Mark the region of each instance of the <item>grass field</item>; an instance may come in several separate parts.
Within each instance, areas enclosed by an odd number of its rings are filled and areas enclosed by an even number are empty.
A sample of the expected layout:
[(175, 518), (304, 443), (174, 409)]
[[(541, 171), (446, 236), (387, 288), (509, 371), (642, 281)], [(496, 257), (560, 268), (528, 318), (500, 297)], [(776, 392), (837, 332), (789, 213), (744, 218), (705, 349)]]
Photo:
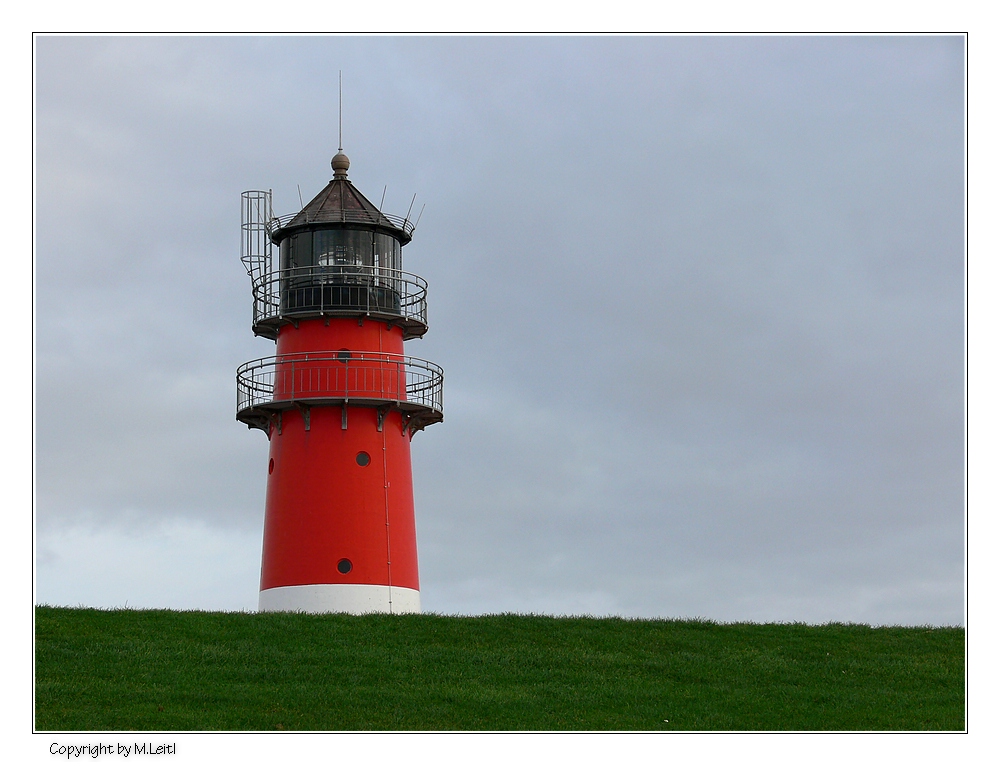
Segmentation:
[(965, 728), (965, 631), (960, 628), (875, 628), (855, 625), (747, 624), (526, 616), (445, 617), (432, 615), (366, 616), (70, 609), (38, 606), (35, 616), (35, 730), (952, 730)]

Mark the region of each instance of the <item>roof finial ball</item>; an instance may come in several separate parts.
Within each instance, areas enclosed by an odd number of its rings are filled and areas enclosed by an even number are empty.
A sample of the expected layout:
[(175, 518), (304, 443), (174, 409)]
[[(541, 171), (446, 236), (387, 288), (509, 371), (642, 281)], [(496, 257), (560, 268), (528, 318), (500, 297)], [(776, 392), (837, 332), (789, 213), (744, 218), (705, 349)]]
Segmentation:
[(340, 150), (333, 158), (331, 163), (334, 173), (334, 178), (347, 179), (347, 171), (350, 165), (350, 159)]

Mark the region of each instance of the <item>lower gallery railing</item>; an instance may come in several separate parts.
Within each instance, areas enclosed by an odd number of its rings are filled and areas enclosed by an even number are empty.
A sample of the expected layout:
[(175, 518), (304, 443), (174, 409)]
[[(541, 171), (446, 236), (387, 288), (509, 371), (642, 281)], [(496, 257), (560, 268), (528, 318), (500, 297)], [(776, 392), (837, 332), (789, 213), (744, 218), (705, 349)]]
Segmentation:
[(332, 351), (326, 352), (277, 355), (247, 362), (237, 370), (237, 415), (256, 408), (281, 409), (299, 401), (322, 400), (381, 402), (390, 403), (407, 410), (425, 410), (438, 415), (433, 420), (439, 420), (443, 402), (443, 369), (437, 365), (415, 357), (377, 352)]

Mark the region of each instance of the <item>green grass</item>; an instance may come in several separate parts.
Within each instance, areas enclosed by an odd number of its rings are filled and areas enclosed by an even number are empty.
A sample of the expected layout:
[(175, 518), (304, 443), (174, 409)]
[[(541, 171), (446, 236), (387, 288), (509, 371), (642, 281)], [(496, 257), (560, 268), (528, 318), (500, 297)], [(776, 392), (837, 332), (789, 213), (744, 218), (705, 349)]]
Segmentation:
[(964, 629), (784, 624), (720, 624), (704, 621), (637, 620), (503, 615), (478, 617), (269, 614), (36, 608), (35, 725), (37, 730), (960, 730), (965, 728)]

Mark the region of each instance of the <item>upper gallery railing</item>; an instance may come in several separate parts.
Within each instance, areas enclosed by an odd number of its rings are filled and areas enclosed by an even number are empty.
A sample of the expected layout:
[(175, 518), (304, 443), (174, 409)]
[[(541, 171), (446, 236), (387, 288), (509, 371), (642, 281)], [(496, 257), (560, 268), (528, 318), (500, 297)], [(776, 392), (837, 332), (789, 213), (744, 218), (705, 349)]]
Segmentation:
[(357, 265), (302, 266), (263, 274), (252, 283), (253, 303), (253, 320), (255, 329), (265, 329), (288, 318), (301, 318), (305, 315), (346, 315), (361, 314), (399, 320), (409, 328), (408, 337), (423, 335), (427, 328), (427, 283), (423, 278), (407, 272), (379, 267)]

